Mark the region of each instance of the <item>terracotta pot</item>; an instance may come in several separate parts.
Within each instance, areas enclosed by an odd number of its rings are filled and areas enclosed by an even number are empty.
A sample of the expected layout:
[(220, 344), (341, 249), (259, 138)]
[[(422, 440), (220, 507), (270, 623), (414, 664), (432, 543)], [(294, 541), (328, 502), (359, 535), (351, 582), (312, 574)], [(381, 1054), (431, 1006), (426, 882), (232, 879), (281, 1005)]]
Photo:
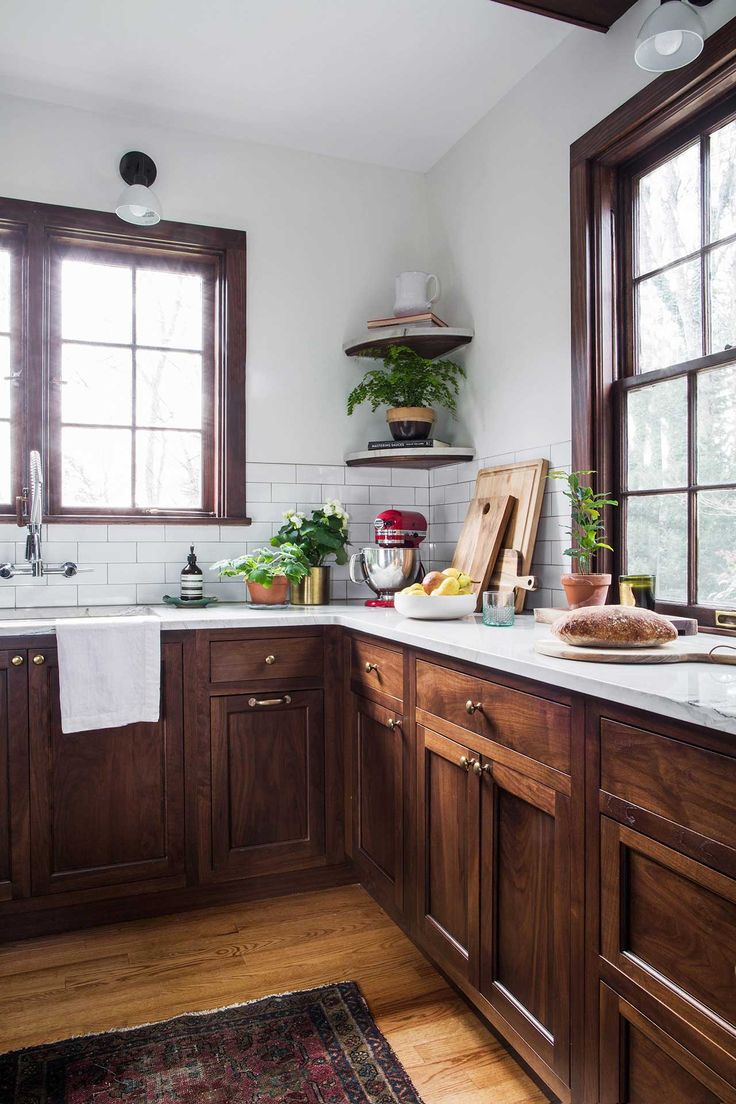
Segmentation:
[(271, 587), (266, 587), (260, 584), (246, 580), (251, 602), (258, 605), (277, 605), (286, 603), (289, 596), (289, 580), (284, 576), (276, 576)]
[(418, 407), (398, 407), (387, 410), (386, 417), (393, 440), (424, 440), (430, 436), (436, 416), (435, 412), (432, 408)]
[(574, 609), (590, 606), (596, 606), (605, 604), (612, 579), (611, 574), (605, 573), (592, 574), (578, 573), (571, 573), (561, 575), (561, 582), (566, 594), (569, 608)]

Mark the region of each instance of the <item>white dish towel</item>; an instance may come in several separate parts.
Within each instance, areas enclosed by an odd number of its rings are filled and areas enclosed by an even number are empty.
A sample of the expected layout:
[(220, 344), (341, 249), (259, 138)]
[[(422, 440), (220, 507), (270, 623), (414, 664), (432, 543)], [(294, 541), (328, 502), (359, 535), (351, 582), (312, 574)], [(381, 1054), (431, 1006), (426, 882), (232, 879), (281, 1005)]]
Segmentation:
[(160, 620), (152, 615), (131, 616), (61, 620), (56, 625), (59, 671), (62, 732), (66, 733), (122, 726), (137, 722), (156, 722), (160, 717)]

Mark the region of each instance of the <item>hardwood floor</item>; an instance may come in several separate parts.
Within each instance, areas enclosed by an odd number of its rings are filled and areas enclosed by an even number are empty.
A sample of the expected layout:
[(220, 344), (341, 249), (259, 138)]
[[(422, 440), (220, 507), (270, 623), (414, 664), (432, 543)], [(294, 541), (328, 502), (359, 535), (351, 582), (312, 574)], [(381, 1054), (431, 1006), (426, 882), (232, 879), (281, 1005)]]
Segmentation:
[(0, 1052), (64, 1037), (165, 1019), (183, 1012), (215, 1008), (272, 994), (347, 979), (358, 981), (378, 1024), (390, 1041), (426, 1104), (543, 1104), (545, 1098), (517, 1064), (360, 886), (228, 906), (20, 942), (0, 947)]

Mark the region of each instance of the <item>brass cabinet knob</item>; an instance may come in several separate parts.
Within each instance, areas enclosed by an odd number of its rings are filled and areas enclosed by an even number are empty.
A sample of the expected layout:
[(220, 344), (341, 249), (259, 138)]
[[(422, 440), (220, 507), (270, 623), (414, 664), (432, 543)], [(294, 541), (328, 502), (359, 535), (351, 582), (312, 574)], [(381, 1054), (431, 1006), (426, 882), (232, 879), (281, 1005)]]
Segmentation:
[(45, 664), (45, 656), (41, 654), (38, 654), (33, 656), (32, 662), (38, 666)]
[(365, 663), (365, 672), (370, 674), (372, 671), (378, 672), (379, 668), (378, 664), (373, 662), (369, 661)]
[(11, 658), (11, 664), (16, 667), (23, 665), (24, 661), (24, 657), (21, 655), (16, 655)]
[(465, 704), (465, 710), (469, 715), (473, 715), (477, 711), (482, 711), (483, 707), (481, 702), (473, 703), (472, 700), (468, 700)]
[(479, 773), (485, 774), (492, 777), (493, 770), (492, 765), (488, 763), (482, 765), (481, 772)]
[(484, 769), (478, 760), (472, 760), (472, 769), (476, 776), (480, 777), (483, 773)]
[(390, 718), (387, 723), (389, 729), (393, 731), (395, 729), (401, 727), (402, 723), (402, 718)]
[(269, 655), (265, 657), (265, 663), (268, 665), (273, 665), (276, 661), (276, 657), (273, 655)]
[(475, 761), (474, 759), (463, 756), (460, 759), (460, 766), (467, 772), (469, 772)]

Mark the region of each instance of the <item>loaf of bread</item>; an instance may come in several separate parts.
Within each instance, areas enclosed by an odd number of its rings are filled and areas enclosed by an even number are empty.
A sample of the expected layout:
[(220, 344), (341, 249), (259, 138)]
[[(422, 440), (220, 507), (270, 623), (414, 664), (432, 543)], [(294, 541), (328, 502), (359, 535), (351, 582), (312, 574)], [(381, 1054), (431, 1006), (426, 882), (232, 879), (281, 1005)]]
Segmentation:
[(575, 646), (612, 648), (655, 647), (677, 639), (677, 631), (668, 619), (649, 610), (633, 607), (609, 606), (583, 607), (564, 614), (552, 625), (552, 633), (566, 643)]

